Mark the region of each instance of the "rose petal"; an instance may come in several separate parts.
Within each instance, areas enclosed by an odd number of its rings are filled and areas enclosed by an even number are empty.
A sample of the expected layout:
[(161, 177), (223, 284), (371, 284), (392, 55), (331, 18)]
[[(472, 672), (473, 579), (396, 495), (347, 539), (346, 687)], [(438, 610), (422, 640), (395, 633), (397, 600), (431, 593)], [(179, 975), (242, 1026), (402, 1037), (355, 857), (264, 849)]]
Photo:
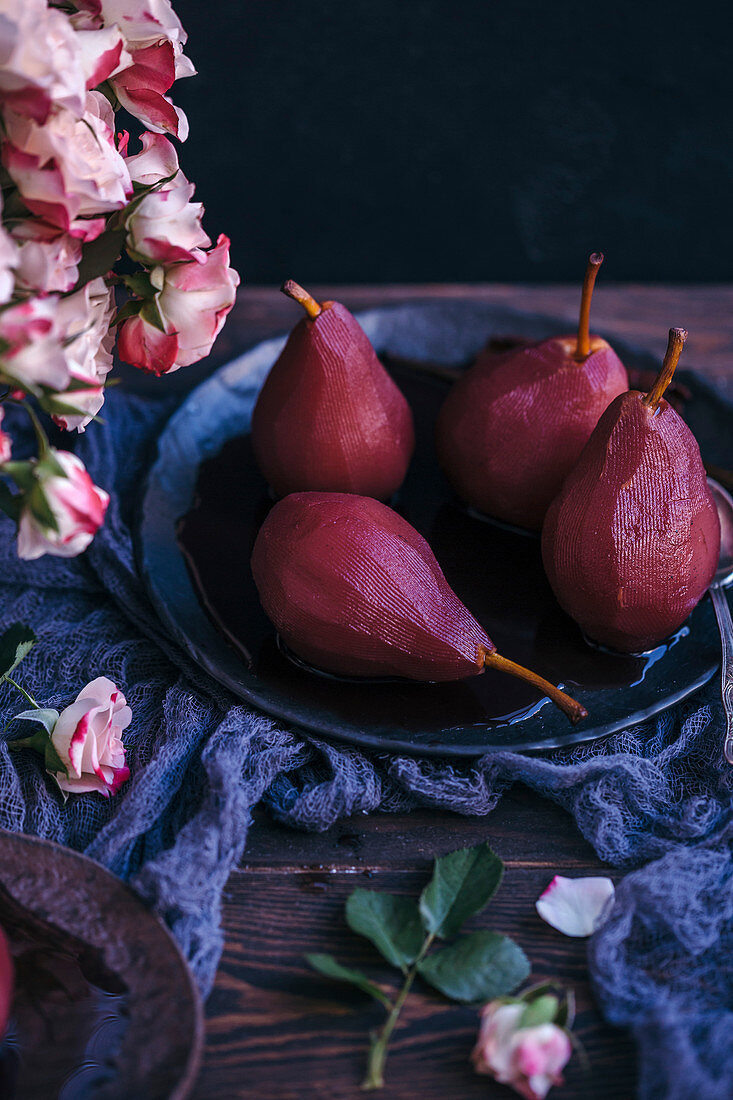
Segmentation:
[(542, 919), (568, 937), (589, 937), (605, 920), (612, 904), (615, 892), (613, 883), (608, 877), (589, 877), (574, 879), (555, 876), (536, 904), (537, 912)]

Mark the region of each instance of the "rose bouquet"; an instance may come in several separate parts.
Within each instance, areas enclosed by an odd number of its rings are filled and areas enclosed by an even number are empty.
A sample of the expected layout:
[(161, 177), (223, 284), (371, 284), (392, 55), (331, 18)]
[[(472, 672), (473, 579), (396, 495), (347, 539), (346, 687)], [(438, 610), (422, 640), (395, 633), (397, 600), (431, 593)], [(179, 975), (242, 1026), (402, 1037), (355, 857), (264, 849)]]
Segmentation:
[[(0, 507), (18, 523), (18, 555), (30, 559), (46, 553), (69, 557), (84, 551), (103, 521), (108, 499), (73, 453), (49, 445), (39, 413), (49, 415), (62, 430), (82, 432), (102, 409), (116, 341), (120, 359), (159, 376), (206, 357), (233, 304), (239, 275), (229, 266), (229, 240), (222, 234), (214, 247), (201, 226), (203, 205), (192, 201), (194, 188), (179, 168), (177, 152), (168, 135), (182, 141), (187, 135), (187, 120), (167, 95), (176, 80), (196, 72), (183, 51), (187, 37), (168, 0), (0, 0), (0, 180), (2, 187), (0, 238)], [(12, 440), (3, 426), (4, 404), (19, 404), (31, 418), (39, 445), (35, 458), (15, 459)], [(139, 142), (118, 126), (123, 110), (141, 133)]]

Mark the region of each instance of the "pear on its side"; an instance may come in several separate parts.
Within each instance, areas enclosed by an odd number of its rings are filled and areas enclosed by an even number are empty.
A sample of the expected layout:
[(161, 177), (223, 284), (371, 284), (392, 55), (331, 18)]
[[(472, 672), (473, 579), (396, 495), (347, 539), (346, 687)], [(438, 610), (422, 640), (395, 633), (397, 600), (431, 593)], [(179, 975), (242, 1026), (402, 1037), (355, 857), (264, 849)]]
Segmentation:
[(527, 680), (552, 699), (574, 723), (588, 714), (582, 706), (544, 679), (498, 654), (494, 643), (449, 586), (426, 540), (394, 511), (372, 498), (354, 495), (309, 492), (289, 495), (275, 505), (258, 533), (251, 560), (252, 571), (263, 608), (288, 646), (308, 663), (323, 670), (348, 677), (398, 676), (421, 681), (454, 681), (480, 674), (488, 666)]

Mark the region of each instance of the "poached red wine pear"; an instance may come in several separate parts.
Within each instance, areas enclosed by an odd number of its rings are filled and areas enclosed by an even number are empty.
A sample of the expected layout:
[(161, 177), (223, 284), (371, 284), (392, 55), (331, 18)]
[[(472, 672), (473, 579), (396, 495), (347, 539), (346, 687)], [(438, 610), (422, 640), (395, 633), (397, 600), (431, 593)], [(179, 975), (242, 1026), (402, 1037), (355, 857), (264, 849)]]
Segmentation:
[(251, 431), (255, 460), (276, 496), (303, 490), (339, 491), (389, 499), (402, 485), (414, 448), (414, 424), (408, 403), (379, 360), (369, 340), (354, 316), (339, 302), (317, 302), (295, 282), (285, 282), (283, 292), (301, 304), (306, 314), (292, 331), (283, 350), (266, 379), (253, 410)]
[(386, 505), (366, 496), (310, 492), (289, 495), (274, 506), (257, 535), (250, 564), (263, 608), (284, 641), (299, 657), (319, 669), (347, 677), (397, 676), (420, 681), (455, 681), (480, 674), (486, 668), (495, 668), (527, 680), (552, 699), (574, 723), (588, 714), (583, 707), (544, 679), (498, 654), (494, 643), (449, 586), (426, 540), (407, 522)]
[(677, 364), (687, 332), (672, 328), (662, 370), (648, 395), (634, 390), (616, 398), (599, 421), (577, 463), (547, 514), (542, 535), (542, 555), (547, 576), (558, 600), (590, 639), (627, 652), (640, 652), (657, 645), (680, 626), (706, 592), (717, 568), (721, 528), (697, 443), (690, 429), (663, 396)]
[(589, 259), (583, 287), (577, 336), (555, 337), (498, 353), (487, 349), (452, 387), (438, 417), (436, 438), (439, 460), (456, 493), (469, 505), (486, 514), (523, 528), (540, 530), (547, 509), (577, 459), (602, 413), (613, 399), (629, 389), (626, 368), (606, 341), (589, 332), (590, 306), (596, 275), (604, 257), (596, 252)]

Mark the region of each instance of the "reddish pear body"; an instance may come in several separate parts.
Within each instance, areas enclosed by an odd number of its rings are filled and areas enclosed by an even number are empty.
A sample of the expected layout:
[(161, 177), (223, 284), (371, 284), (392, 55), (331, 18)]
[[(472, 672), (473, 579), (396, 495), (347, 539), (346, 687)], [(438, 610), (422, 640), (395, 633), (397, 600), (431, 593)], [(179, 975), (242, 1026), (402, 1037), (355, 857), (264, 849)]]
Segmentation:
[(383, 367), (361, 326), (343, 304), (326, 302), (316, 318), (304, 317), (293, 329), (282, 352), (270, 372), (259, 395), (252, 417), (252, 439), (257, 465), (278, 497), (299, 491), (328, 491), (361, 494), (388, 500), (402, 484), (414, 449), (413, 416), (406, 400)]
[(679, 627), (707, 591), (718, 564), (721, 529), (696, 440), (684, 421), (663, 398), (656, 409), (645, 403), (643, 394), (633, 391), (618, 397), (603, 415), (561, 491), (547, 513), (542, 538), (544, 567), (557, 599), (590, 639), (626, 652), (641, 652), (658, 644)]
[(4, 932), (0, 927), (0, 1042), (5, 1033), (10, 1016), (14, 990), (14, 967), (9, 945)]
[(310, 492), (290, 495), (275, 505), (258, 534), (252, 556), (252, 571), (263, 608), (288, 646), (305, 661), (321, 669), (347, 677), (399, 676), (422, 681), (453, 681), (481, 673), (485, 655), (496, 650), (494, 645), (448, 584), (426, 540), (397, 513), (370, 497)]
[(454, 384), (439, 414), (436, 439), (439, 459), (456, 493), (469, 505), (504, 522), (539, 531), (546, 512), (606, 408), (615, 397), (628, 390), (628, 373), (608, 343), (592, 336), (590, 354), (581, 362), (574, 358), (576, 338), (563, 336), (499, 353), (487, 352)]

